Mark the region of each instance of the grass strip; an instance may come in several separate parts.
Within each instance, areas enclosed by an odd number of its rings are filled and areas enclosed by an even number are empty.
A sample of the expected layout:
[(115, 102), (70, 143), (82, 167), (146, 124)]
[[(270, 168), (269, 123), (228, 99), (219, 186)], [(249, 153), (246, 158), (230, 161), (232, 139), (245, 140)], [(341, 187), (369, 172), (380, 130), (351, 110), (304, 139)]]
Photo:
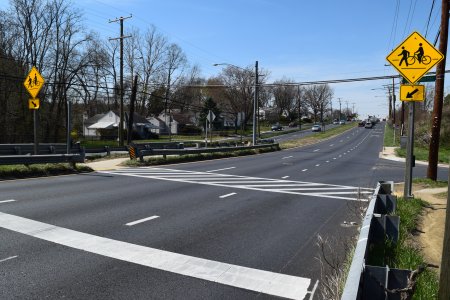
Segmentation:
[(90, 172), (94, 171), (92, 169), (86, 166), (82, 165), (76, 165), (74, 169), (70, 164), (66, 163), (61, 163), (59, 164), (35, 164), (27, 166), (25, 165), (10, 165), (0, 166), (0, 180), (16, 179), (23, 178), (37, 177), (50, 176), (72, 174)]
[[(388, 241), (387, 244), (385, 263), (392, 268), (406, 269), (415, 270), (426, 263), (419, 247), (413, 239), (413, 234), (417, 228), (418, 222), (423, 210), (427, 203), (419, 198), (406, 199), (398, 197), (397, 202), (397, 209), (396, 213), (400, 218), (400, 234), (398, 243), (394, 245)], [(432, 270), (428, 268), (418, 276), (416, 289), (412, 299), (437, 299), (438, 287), (438, 275)]]
[(291, 140), (283, 142), (279, 145), (281, 149), (287, 149), (292, 148), (299, 147), (316, 143), (337, 135), (357, 126), (357, 122), (352, 122), (350, 123), (321, 132), (319, 132), (311, 136), (306, 137), (295, 140)]
[[(414, 155), (416, 158), (416, 160), (423, 161), (428, 161), (429, 152), (429, 148), (418, 147), (414, 147)], [(450, 149), (442, 147), (440, 147), (439, 150), (438, 160), (440, 163), (444, 163), (448, 164), (450, 161)], [(397, 155), (401, 157), (406, 157), (406, 149), (396, 148), (398, 149), (395, 149)]]

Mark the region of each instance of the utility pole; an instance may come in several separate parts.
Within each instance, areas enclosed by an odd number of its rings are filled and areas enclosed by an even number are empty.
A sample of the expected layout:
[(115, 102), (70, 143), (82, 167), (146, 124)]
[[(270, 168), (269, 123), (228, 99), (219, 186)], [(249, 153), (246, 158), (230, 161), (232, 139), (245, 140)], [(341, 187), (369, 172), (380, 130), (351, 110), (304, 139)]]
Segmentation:
[(348, 101), (346, 101), (346, 115), (347, 115), (346, 119), (347, 119), (349, 111), (348, 105)]
[[(441, 17), (440, 40), (439, 51), (444, 54), (444, 58), (438, 63), (436, 70), (436, 75), (435, 92), (432, 119), (431, 140), (430, 140), (427, 177), (433, 180), (437, 180), (437, 169), (438, 159), (439, 143), (443, 102), (445, 70), (447, 49), (449, 18), (449, 7), (448, 0), (442, 0)], [(446, 288), (450, 290), (450, 287)]]
[(339, 104), (339, 123), (341, 120), (341, 98), (338, 98)]
[(119, 132), (118, 137), (119, 135), (119, 146), (123, 146), (124, 144), (123, 132), (124, 110), (124, 98), (123, 75), (123, 38), (127, 38), (132, 36), (124, 36), (123, 33), (123, 22), (124, 20), (132, 17), (132, 15), (129, 15), (131, 16), (117, 18), (114, 20), (109, 20), (109, 23), (120, 21), (120, 37), (116, 38), (111, 38), (108, 40), (115, 40), (119, 39), (120, 41), (120, 115)]
[(330, 100), (331, 110), (331, 122), (335, 121), (333, 119), (333, 112), (332, 99)]
[(301, 130), (301, 100), (300, 89), (300, 85), (298, 85), (298, 92), (297, 90), (298, 96), (298, 114), (299, 130)]
[(355, 103), (352, 103), (352, 118), (355, 113), (355, 109), (354, 106), (355, 108)]
[(255, 64), (255, 79), (254, 96), (253, 115), (253, 128), (252, 141), (252, 145), (255, 146), (256, 144), (256, 117), (258, 98), (258, 61), (256, 61)]

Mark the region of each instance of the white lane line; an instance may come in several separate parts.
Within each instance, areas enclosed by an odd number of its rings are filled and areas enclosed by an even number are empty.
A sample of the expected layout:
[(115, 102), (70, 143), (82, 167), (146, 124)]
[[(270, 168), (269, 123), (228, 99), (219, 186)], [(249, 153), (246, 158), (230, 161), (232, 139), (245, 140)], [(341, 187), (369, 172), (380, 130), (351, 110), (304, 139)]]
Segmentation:
[(316, 152), (320, 151), (320, 149), (316, 149), (312, 152)]
[(304, 299), (307, 294), (312, 279), (282, 274), (225, 263), (200, 258), (138, 245), (102, 237), (72, 230), (44, 223), (21, 217), (0, 212), (0, 227), (50, 242), (108, 257), (153, 268), (178, 274), (201, 279), (226, 285), (290, 299)]
[(158, 218), (160, 217), (158, 216), (152, 216), (150, 217), (149, 217), (142, 219), (131, 222), (124, 224), (127, 226), (133, 226), (137, 224), (145, 222), (151, 220)]
[(308, 170), (309, 169), (303, 169), (302, 172), (304, 172)]
[(326, 163), (327, 163), (331, 162), (327, 160)]
[(17, 200), (12, 199), (8, 199), (10, 200), (4, 200), (0, 201), (0, 203), (5, 203), (14, 202)]
[(19, 256), (13, 256), (3, 259), (0, 260), (0, 263), (13, 259), (17, 258)]
[(343, 140), (340, 140), (340, 142), (343, 142)]
[(281, 159), (286, 159), (293, 158), (293, 156), (286, 156), (288, 157), (284, 157)]
[(215, 172), (219, 171), (228, 170), (236, 168), (237, 167), (230, 167), (226, 168), (219, 169), (207, 171), (205, 172)]
[(231, 193), (224, 195), (218, 197), (221, 198), (221, 199), (229, 197), (238, 194), (234, 192), (232, 193)]
[(336, 158), (336, 157), (332, 159), (334, 160), (338, 159)]
[(311, 292), (309, 300), (313, 300), (315, 292), (318, 286), (319, 280), (317, 280), (314, 286), (312, 291)]
[(281, 177), (282, 179), (286, 179), (290, 177), (291, 176), (285, 176)]
[(318, 167), (321, 165), (319, 164), (314, 165), (317, 167)]
[(330, 147), (334, 146), (334, 144), (331, 144)]

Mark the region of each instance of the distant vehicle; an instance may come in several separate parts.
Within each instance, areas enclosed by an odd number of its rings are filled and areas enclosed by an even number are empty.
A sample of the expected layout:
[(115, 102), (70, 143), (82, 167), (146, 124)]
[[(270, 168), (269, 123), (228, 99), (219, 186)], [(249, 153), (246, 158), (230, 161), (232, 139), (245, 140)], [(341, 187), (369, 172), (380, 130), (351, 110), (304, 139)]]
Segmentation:
[(364, 126), (366, 128), (367, 128), (371, 129), (373, 126), (372, 122), (366, 122)]
[(316, 124), (312, 126), (311, 130), (314, 132), (320, 132), (321, 130), (321, 126)]
[(366, 123), (365, 121), (362, 121), (358, 123), (358, 127), (364, 127)]
[(271, 130), (274, 131), (280, 131), (284, 128), (282, 126), (278, 124), (274, 124), (273, 126), (272, 124)]
[(338, 125), (339, 124), (339, 120), (337, 119), (336, 118), (333, 122), (334, 125)]
[(346, 121), (344, 120), (342, 120), (338, 123), (341, 125), (345, 125), (346, 123)]

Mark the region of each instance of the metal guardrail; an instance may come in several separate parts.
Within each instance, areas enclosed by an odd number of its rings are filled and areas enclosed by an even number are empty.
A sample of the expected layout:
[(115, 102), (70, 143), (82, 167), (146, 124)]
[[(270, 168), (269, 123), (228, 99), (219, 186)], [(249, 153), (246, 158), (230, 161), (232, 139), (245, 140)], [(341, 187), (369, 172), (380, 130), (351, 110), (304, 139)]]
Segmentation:
[[(0, 156), (5, 155), (21, 155), (34, 154), (34, 144), (26, 143), (20, 144), (0, 144)], [(45, 154), (67, 154), (67, 145), (60, 143), (43, 143), (39, 144), (38, 143), (37, 152), (38, 155)], [(80, 147), (78, 143), (73, 147), (71, 147), (70, 152), (73, 153), (78, 153), (82, 152), (82, 147)]]
[(140, 160), (143, 161), (145, 156), (163, 155), (165, 159), (166, 155), (179, 155), (196, 154), (209, 153), (226, 152), (230, 152), (244, 150), (248, 150), (266, 148), (279, 148), (279, 143), (273, 144), (266, 144), (251, 146), (224, 147), (214, 148), (202, 148), (180, 149), (151, 149), (145, 150), (147, 149), (140, 150), (137, 148), (133, 147), (134, 152), (136, 157), (139, 157)]
[(47, 154), (45, 155), (16, 155), (0, 156), (0, 165), (8, 165), (21, 164), (28, 165), (32, 164), (55, 163), (71, 163), (73, 166), (76, 163), (84, 163), (84, 154)]
[(387, 266), (383, 267), (369, 265), (376, 259), (384, 255), (386, 238), (390, 240), (394, 243), (398, 241), (400, 217), (388, 215), (394, 213), (396, 208), (396, 196), (392, 195), (393, 187), (393, 181), (387, 182), (379, 182), (371, 199), (363, 222), (353, 258), (344, 289), (341, 300), (382, 300), (400, 299), (400, 294), (387, 293), (386, 289), (406, 288), (408, 276), (411, 272), (410, 270), (391, 269)]

